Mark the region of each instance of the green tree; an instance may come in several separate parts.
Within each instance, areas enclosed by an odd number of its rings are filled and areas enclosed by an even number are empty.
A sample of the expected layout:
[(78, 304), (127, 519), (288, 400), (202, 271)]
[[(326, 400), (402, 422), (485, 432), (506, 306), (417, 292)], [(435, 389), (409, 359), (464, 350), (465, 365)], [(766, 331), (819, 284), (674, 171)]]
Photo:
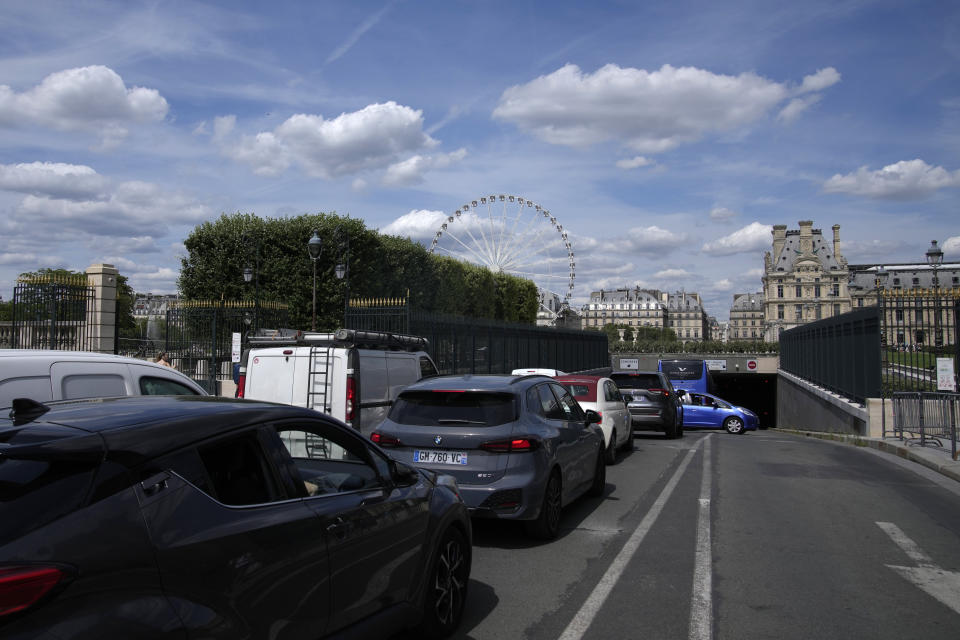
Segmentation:
[[(349, 258), (349, 297), (408, 299), (412, 308), (469, 316), (500, 319), (533, 324), (539, 304), (534, 283), (445, 257), (433, 256), (417, 243), (367, 229), (361, 220), (330, 213), (307, 214), (278, 220), (239, 213), (203, 223), (194, 229), (184, 243), (189, 254), (182, 260), (179, 288), (182, 296), (188, 299), (253, 300), (257, 288), (260, 299), (287, 303), (293, 327), (310, 327), (312, 315), (313, 271), (316, 267), (317, 327), (327, 329), (338, 327), (342, 321), (347, 282), (334, 276), (337, 263)], [(308, 257), (307, 244), (315, 229), (322, 241), (320, 256), (314, 261)], [(244, 266), (257, 267), (256, 284), (243, 281)]]

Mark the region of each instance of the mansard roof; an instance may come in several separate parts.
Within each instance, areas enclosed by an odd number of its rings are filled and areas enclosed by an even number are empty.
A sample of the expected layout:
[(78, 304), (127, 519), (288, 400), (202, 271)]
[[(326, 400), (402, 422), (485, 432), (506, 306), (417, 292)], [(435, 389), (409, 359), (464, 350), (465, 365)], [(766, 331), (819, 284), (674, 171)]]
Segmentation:
[(761, 291), (757, 293), (753, 293), (735, 294), (733, 303), (730, 309), (732, 311), (764, 311), (764, 295)]

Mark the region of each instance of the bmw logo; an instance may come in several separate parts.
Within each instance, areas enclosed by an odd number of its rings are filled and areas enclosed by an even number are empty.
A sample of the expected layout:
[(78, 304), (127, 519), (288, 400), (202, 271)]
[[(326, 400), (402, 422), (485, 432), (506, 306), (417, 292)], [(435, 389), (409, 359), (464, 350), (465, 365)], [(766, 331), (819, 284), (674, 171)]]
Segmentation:
[(442, 436), (438, 435), (434, 437), (434, 443), (439, 446), (441, 444), (442, 440)]

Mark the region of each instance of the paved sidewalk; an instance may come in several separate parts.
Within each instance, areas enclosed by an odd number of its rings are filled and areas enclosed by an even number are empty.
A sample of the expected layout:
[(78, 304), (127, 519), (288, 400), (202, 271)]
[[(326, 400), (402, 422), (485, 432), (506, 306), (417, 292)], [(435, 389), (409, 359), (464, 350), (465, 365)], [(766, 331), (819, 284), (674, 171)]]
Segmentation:
[(872, 448), (924, 466), (960, 483), (960, 460), (952, 460), (949, 440), (942, 441), (945, 447), (939, 447), (928, 440), (927, 446), (921, 446), (919, 438), (901, 440), (895, 437), (879, 438), (869, 438), (853, 435), (824, 432), (805, 431), (777, 428), (778, 431), (816, 438), (848, 443), (852, 445)]

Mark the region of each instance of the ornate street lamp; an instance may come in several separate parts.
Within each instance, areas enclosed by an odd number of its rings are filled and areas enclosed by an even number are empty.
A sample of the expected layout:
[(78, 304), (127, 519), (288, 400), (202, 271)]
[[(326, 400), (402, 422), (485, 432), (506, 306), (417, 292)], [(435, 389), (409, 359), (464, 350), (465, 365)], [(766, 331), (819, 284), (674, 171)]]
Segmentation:
[(307, 246), (309, 255), (313, 263), (312, 310), (312, 331), (316, 331), (316, 265), (317, 261), (320, 256), (322, 248), (322, 241), (318, 234), (318, 230), (313, 230), (313, 235), (309, 240)]
[(940, 326), (940, 312), (939, 283), (937, 271), (941, 264), (943, 259), (943, 251), (939, 248), (936, 240), (932, 240), (930, 248), (925, 252), (927, 263), (931, 266), (933, 273), (933, 282), (934, 298), (933, 302), (934, 320), (934, 343), (936, 347), (942, 346), (943, 342)]
[(345, 284), (344, 303), (344, 321), (343, 325), (346, 329), (348, 320), (349, 294), (349, 274), (350, 252), (350, 238), (348, 233), (343, 227), (338, 227), (336, 235), (341, 248), (341, 260), (335, 267), (335, 274), (338, 279), (343, 280)]

